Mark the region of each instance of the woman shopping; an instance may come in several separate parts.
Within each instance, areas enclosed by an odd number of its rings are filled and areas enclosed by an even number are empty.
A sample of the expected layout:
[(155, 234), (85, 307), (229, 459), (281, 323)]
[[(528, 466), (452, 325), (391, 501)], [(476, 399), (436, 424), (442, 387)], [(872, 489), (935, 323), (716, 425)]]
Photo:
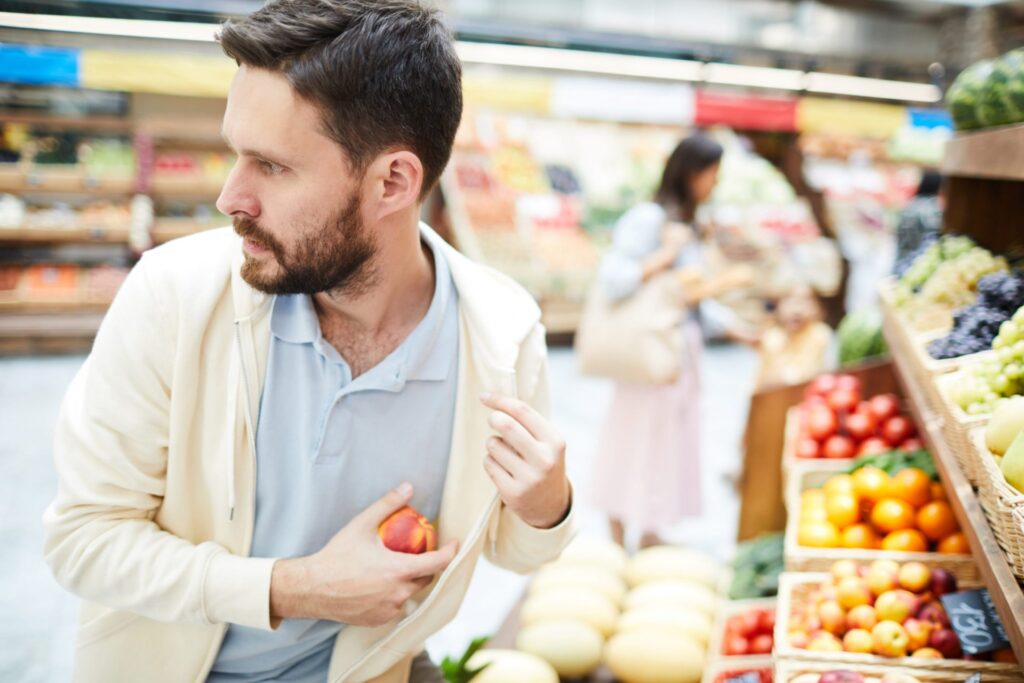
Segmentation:
[(615, 226), (612, 245), (601, 266), (598, 285), (603, 295), (612, 302), (624, 302), (662, 274), (675, 271), (684, 290), (678, 305), (686, 309), (682, 317), (683, 340), (678, 375), (670, 383), (654, 384), (619, 382), (603, 429), (593, 481), (593, 503), (609, 516), (613, 540), (623, 545), (627, 528), (640, 533), (641, 548), (660, 543), (656, 530), (685, 518), (701, 514), (699, 426), (700, 365), (703, 348), (702, 323), (728, 331), (736, 327), (732, 313), (704, 297), (740, 282), (710, 282), (699, 276), (702, 257), (699, 236), (693, 226), (697, 207), (710, 196), (716, 183), (723, 149), (717, 142), (698, 134), (683, 140), (670, 155), (653, 201), (640, 204), (626, 212)]

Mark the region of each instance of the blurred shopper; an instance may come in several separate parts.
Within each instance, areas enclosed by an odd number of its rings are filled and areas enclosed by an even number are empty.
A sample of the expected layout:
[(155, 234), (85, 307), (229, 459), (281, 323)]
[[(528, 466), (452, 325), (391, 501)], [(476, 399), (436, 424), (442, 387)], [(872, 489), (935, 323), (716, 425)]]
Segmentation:
[(759, 368), (757, 386), (762, 387), (779, 384), (797, 384), (807, 381), (826, 369), (833, 337), (832, 329), (823, 321), (823, 307), (813, 288), (807, 285), (800, 285), (793, 288), (779, 300), (776, 307), (774, 324), (762, 336), (759, 349)]
[(939, 172), (932, 170), (924, 170), (915, 196), (902, 211), (896, 232), (897, 251), (894, 263), (899, 264), (925, 244), (935, 238), (940, 232), (943, 218), (944, 204), (943, 179)]
[[(442, 674), (423, 652), (424, 641), (456, 616), (481, 555), (508, 569), (526, 573), (557, 557), (571, 536), (570, 487), (564, 468), (564, 443), (546, 417), (548, 389), (544, 330), (536, 303), (509, 278), (465, 258), (419, 221), (421, 204), (449, 159), (462, 108), (461, 64), (440, 14), (411, 0), (272, 0), (250, 16), (227, 22), (218, 39), (239, 66), (227, 98), (223, 135), (239, 156), (216, 204), (235, 224), (171, 242), (144, 254), (112, 303), (90, 355), (65, 396), (54, 442), (60, 492), (45, 514), (45, 557), (60, 584), (82, 597), (74, 679), (89, 682), (254, 681), (440, 683)], [(436, 522), (440, 548), (416, 552), (424, 535), (419, 519), (402, 529), (390, 516), (409, 505)], [(386, 519), (392, 537), (410, 552), (392, 552), (377, 534)]]
[(679, 305), (688, 308), (682, 322), (684, 339), (682, 366), (675, 381), (668, 384), (640, 384), (618, 383), (601, 439), (592, 487), (594, 504), (609, 515), (613, 539), (623, 545), (627, 528), (640, 532), (641, 547), (660, 543), (657, 530), (701, 511), (699, 410), (701, 357), (703, 352), (702, 322), (726, 330), (739, 330), (734, 315), (707, 297), (740, 281), (703, 281), (701, 243), (694, 223), (697, 207), (710, 196), (716, 184), (723, 147), (701, 134), (683, 140), (670, 155), (653, 201), (633, 207), (620, 218), (614, 230), (613, 243), (602, 264), (598, 278), (604, 294), (613, 301), (622, 301), (632, 296), (658, 275), (675, 269), (684, 288)]

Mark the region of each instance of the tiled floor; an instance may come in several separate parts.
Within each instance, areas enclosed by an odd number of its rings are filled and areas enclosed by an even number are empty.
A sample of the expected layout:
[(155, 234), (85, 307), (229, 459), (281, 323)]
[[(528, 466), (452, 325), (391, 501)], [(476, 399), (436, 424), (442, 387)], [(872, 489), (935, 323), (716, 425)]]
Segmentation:
[[(0, 615), (0, 682), (37, 683), (69, 680), (77, 602), (56, 585), (41, 559), (41, 512), (55, 493), (56, 479), (52, 464), (50, 439), (63, 391), (81, 364), (82, 357), (0, 359), (0, 501)], [(731, 552), (738, 505), (730, 481), (738, 466), (738, 453), (755, 359), (745, 348), (719, 346), (708, 349), (704, 363), (702, 478), (707, 508), (701, 518), (664, 530), (666, 538), (699, 547), (724, 558)], [(580, 500), (585, 500), (598, 429), (611, 397), (610, 383), (581, 377), (576, 373), (571, 351), (556, 348), (550, 355), (555, 419), (570, 445), (569, 469)], [(481, 562), (463, 607), (456, 619), (427, 644), (434, 659), (461, 651), (470, 638), (495, 631), (524, 586), (525, 579)], [(596, 511), (581, 506), (580, 525), (585, 533), (606, 534), (604, 520)]]

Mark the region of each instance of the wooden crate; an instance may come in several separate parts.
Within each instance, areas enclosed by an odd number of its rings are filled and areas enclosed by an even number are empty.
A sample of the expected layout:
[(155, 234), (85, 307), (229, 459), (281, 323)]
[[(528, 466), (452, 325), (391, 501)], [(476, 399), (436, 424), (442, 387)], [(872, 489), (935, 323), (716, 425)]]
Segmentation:
[(999, 545), (1002, 549), (1013, 573), (1020, 580), (1024, 580), (1024, 495), (1007, 482), (995, 458), (988, 449), (985, 442), (985, 427), (977, 427), (971, 431), (971, 441), (978, 459), (979, 487), (979, 501)]
[(752, 609), (776, 608), (777, 598), (760, 598), (756, 599), (736, 600), (730, 601), (726, 600), (720, 601), (716, 612), (708, 645), (708, 661), (724, 660), (729, 661), (756, 658), (760, 655), (732, 656), (723, 654), (724, 636), (727, 621), (731, 617)]
[(838, 473), (848, 470), (853, 464), (856, 458), (840, 459), (814, 458), (800, 458), (796, 456), (796, 445), (799, 439), (801, 415), (800, 404), (789, 408), (786, 416), (785, 435), (782, 459), (783, 477), (783, 493), (784, 503), (788, 504), (785, 498), (785, 490), (794, 472), (810, 469), (834, 471)]
[(957, 405), (949, 395), (949, 389), (953, 383), (957, 382), (965, 370), (961, 369), (955, 372), (937, 377), (935, 383), (939, 392), (939, 414), (942, 420), (941, 428), (943, 436), (968, 481), (974, 486), (978, 486), (978, 457), (970, 436), (971, 430), (988, 422), (989, 415), (969, 415)]
[[(839, 669), (860, 673), (866, 679), (870, 677), (879, 678), (889, 673), (907, 674), (908, 672), (899, 666), (838, 663), (818, 661), (777, 660), (774, 671), (774, 683), (817, 683), (821, 674)], [(966, 677), (963, 672), (940, 669), (933, 670), (919, 669), (910, 674), (923, 683), (964, 683)], [(985, 675), (982, 681), (996, 681), (1000, 678)], [(814, 677), (800, 678), (809, 675)]]
[(961, 581), (979, 581), (978, 567), (970, 555), (909, 552), (844, 548), (818, 548), (801, 546), (798, 542), (799, 510), (801, 493), (808, 489), (821, 487), (836, 472), (807, 469), (795, 472), (789, 483), (786, 496), (790, 516), (784, 536), (784, 554), (786, 571), (795, 572), (827, 572), (836, 560), (847, 559), (868, 563), (880, 559), (887, 559), (899, 562), (918, 561), (930, 567), (941, 567), (950, 571)]
[[(869, 654), (842, 652), (818, 652), (791, 647), (788, 641), (789, 625), (794, 608), (807, 600), (810, 593), (823, 581), (830, 577), (828, 573), (784, 573), (780, 578), (776, 623), (774, 655), (777, 661), (795, 662), (798, 666), (803, 662), (825, 662), (832, 668), (846, 668), (850, 666), (862, 666), (887, 667), (917, 676), (919, 672), (947, 672), (952, 675), (959, 675), (961, 680), (974, 673), (981, 673), (983, 681), (1010, 683), (1024, 681), (1024, 673), (1019, 665), (957, 659), (925, 659), (909, 657), (892, 658)], [(965, 582), (963, 587), (979, 586)]]
[(713, 683), (719, 675), (732, 672), (763, 671), (773, 672), (775, 667), (774, 660), (771, 656), (752, 656), (748, 657), (731, 657), (715, 660), (709, 660), (705, 667), (701, 683)]

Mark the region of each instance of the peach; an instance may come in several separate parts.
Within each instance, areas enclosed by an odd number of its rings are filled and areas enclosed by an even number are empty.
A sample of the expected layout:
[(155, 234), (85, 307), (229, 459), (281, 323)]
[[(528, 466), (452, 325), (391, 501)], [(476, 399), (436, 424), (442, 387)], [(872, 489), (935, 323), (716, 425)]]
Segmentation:
[(804, 630), (797, 629), (788, 632), (788, 641), (790, 646), (797, 649), (806, 649), (810, 641), (810, 635)]
[(812, 637), (807, 646), (807, 650), (822, 652), (843, 652), (843, 647), (842, 642), (833, 634), (825, 632), (821, 632)]
[(841, 579), (836, 590), (838, 604), (846, 610), (850, 610), (858, 606), (870, 605), (872, 601), (873, 597), (872, 593), (864, 579), (857, 576), (852, 576)]
[(869, 605), (859, 605), (850, 610), (847, 615), (847, 623), (850, 628), (859, 629), (870, 631), (878, 622), (877, 614), (873, 606)]
[(843, 646), (845, 651), (855, 653), (871, 654), (873, 650), (873, 639), (872, 634), (868, 631), (860, 628), (848, 631), (843, 638)]
[(378, 534), (386, 547), (393, 551), (413, 554), (417, 554), (437, 550), (437, 537), (436, 530), (430, 522), (412, 507), (406, 506), (395, 512), (378, 527)]
[(910, 618), (905, 621), (903, 625), (908, 634), (909, 639), (908, 650), (913, 652), (927, 647), (932, 632), (935, 628), (933, 624), (929, 622), (915, 618)]
[(818, 615), (824, 630), (834, 635), (841, 635), (845, 632), (847, 627), (845, 610), (835, 601), (827, 601), (818, 608)]
[(924, 659), (944, 659), (943, 655), (936, 649), (928, 647), (924, 647), (913, 651), (912, 656), (913, 658)]
[(900, 567), (898, 574), (898, 580), (901, 587), (913, 593), (919, 593), (923, 591), (931, 585), (932, 573), (930, 569), (925, 565), (919, 562), (907, 562)]
[(918, 606), (919, 600), (914, 594), (902, 589), (888, 591), (880, 595), (876, 600), (874, 607), (880, 621), (890, 621), (902, 624), (914, 613)]
[(859, 576), (859, 566), (854, 560), (837, 560), (831, 567), (831, 574), (835, 583), (838, 584), (845, 578), (850, 577), (855, 577)]
[(901, 657), (906, 656), (909, 639), (905, 629), (898, 623), (891, 621), (881, 621), (872, 629), (873, 649), (876, 654), (889, 657)]
[(875, 596), (879, 596), (884, 593), (899, 587), (899, 566), (896, 562), (887, 560), (878, 560), (870, 564), (866, 578), (868, 586)]

